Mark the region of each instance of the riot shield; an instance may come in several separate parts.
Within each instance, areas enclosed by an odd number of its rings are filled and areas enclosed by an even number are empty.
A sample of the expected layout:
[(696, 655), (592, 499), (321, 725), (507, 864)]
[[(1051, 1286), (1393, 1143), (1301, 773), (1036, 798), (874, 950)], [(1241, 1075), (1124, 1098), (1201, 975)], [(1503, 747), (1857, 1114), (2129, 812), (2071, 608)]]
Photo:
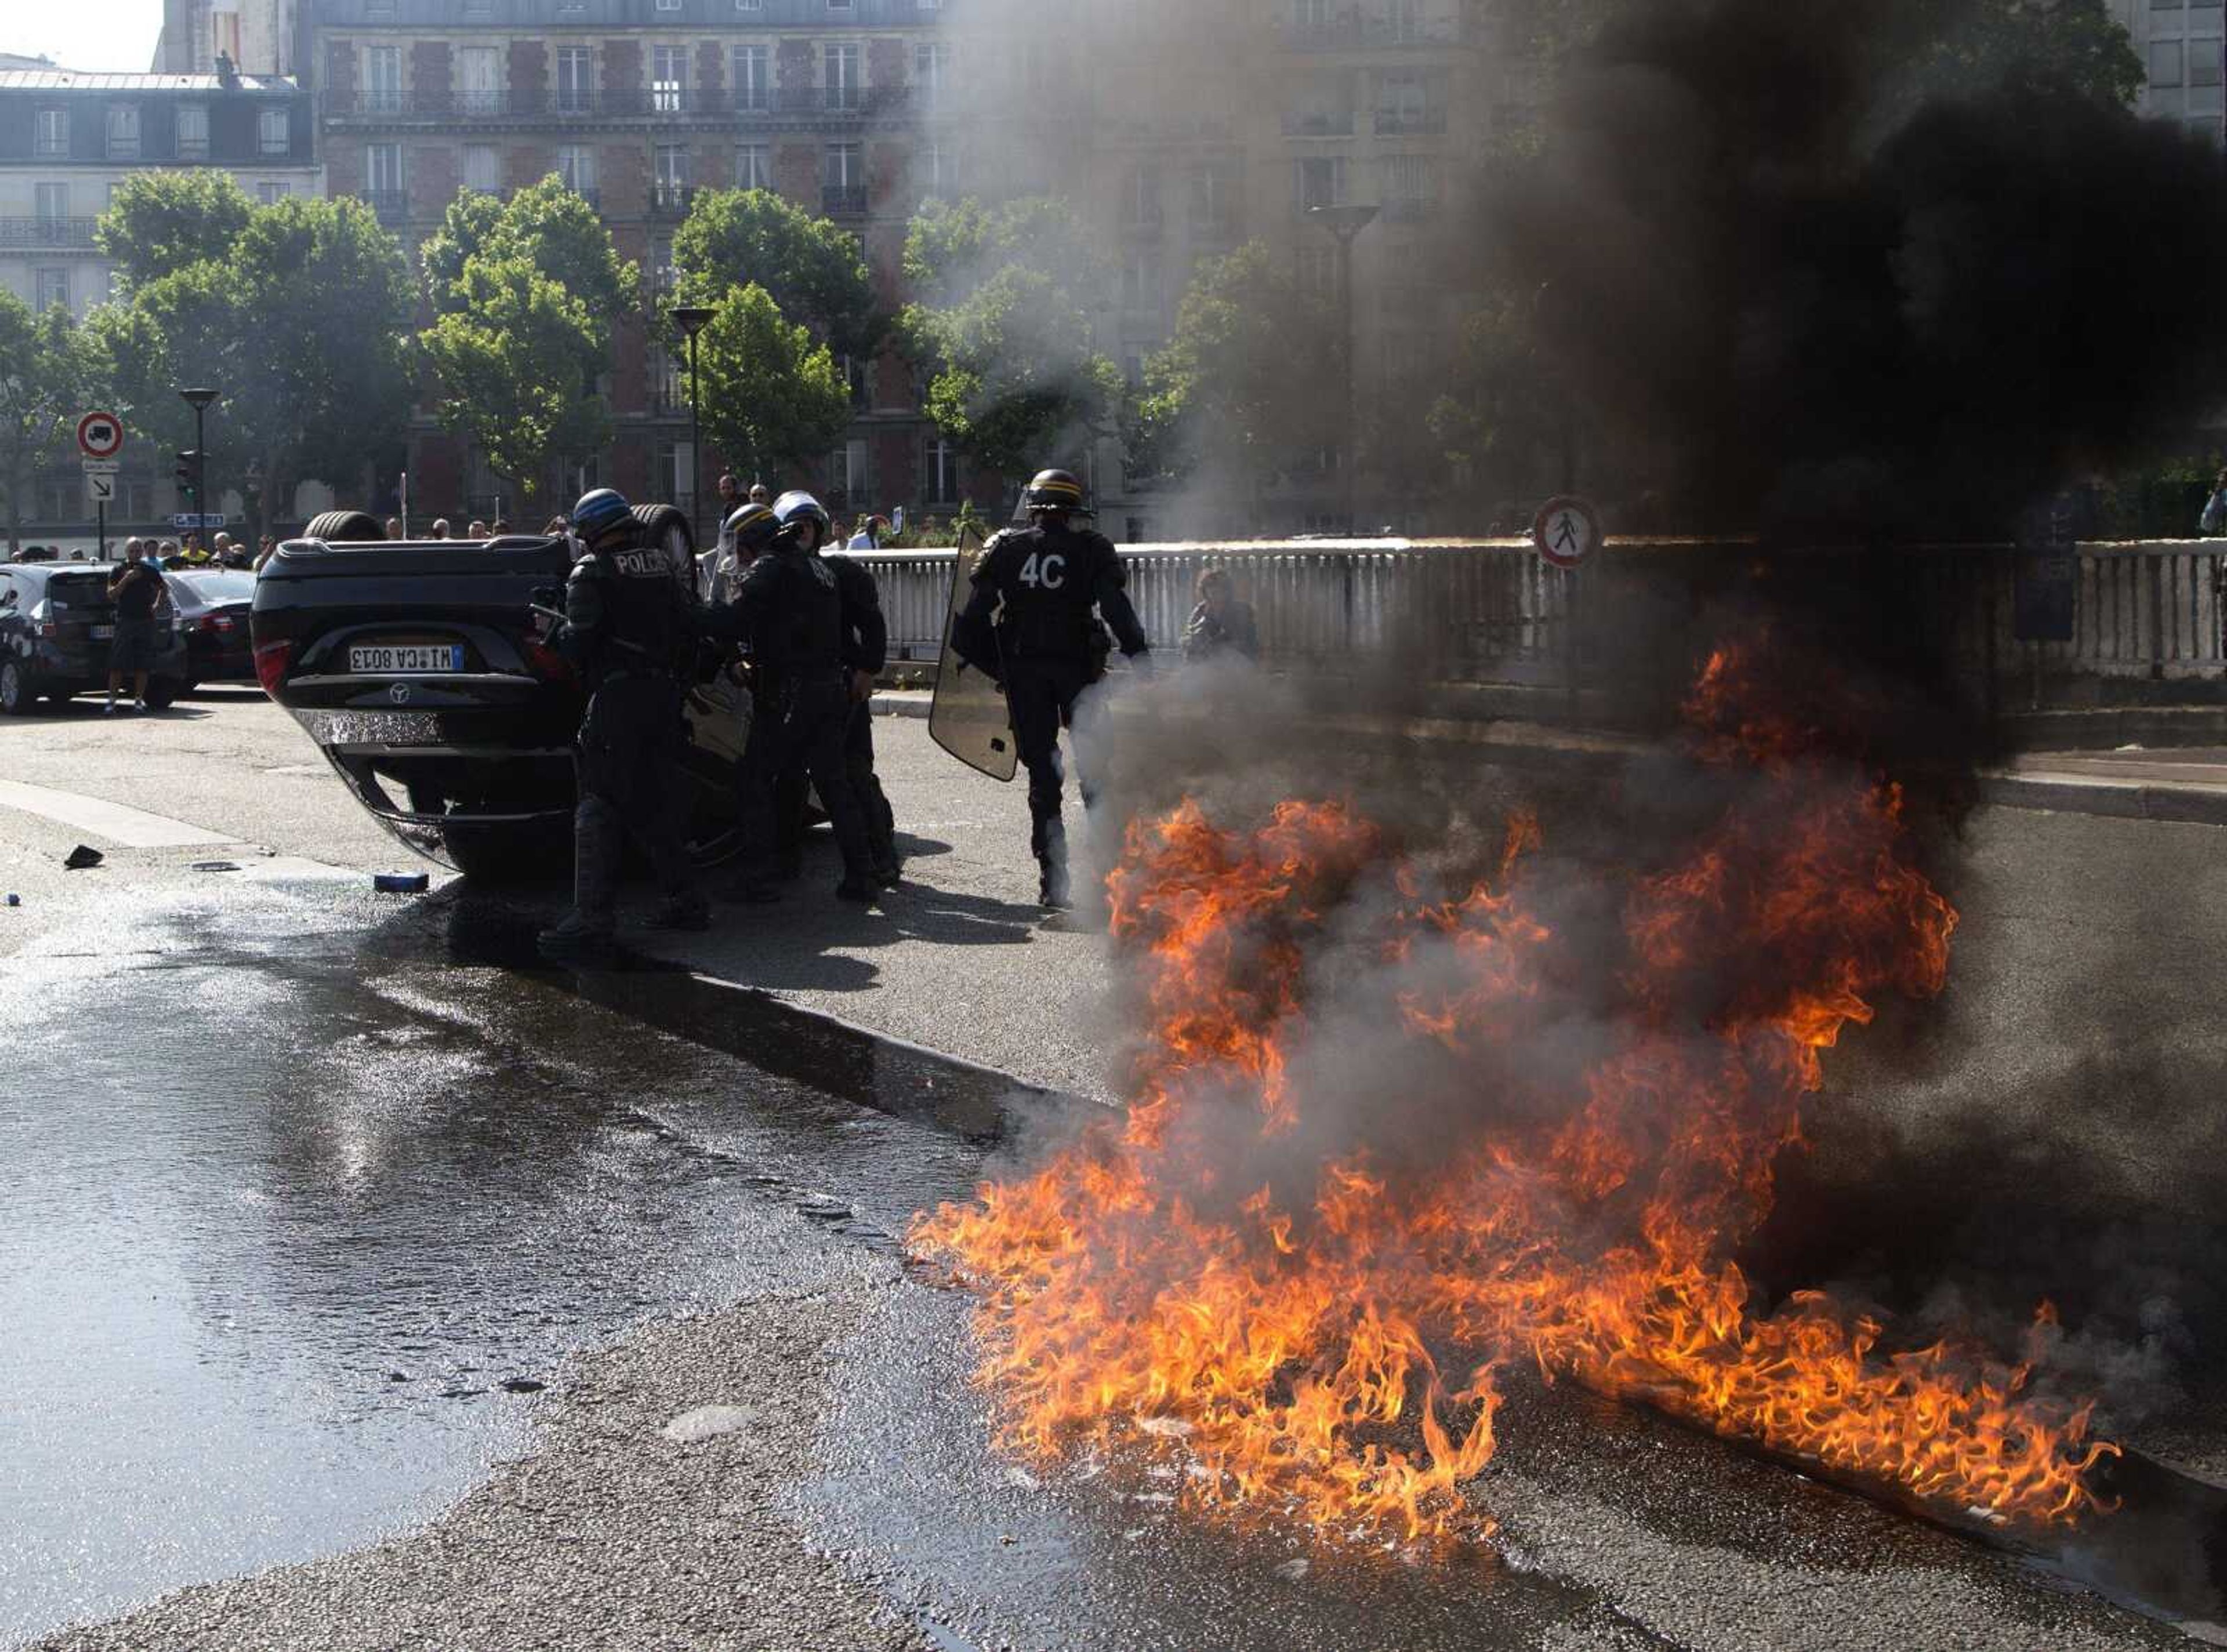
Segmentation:
[(1011, 781), (1018, 769), (1018, 744), (1013, 735), (1007, 703), (1002, 689), (981, 670), (964, 665), (949, 643), (952, 628), (972, 596), (971, 577), (982, 552), (982, 541), (972, 528), (962, 530), (957, 547), (930, 719), (931, 737), (939, 746), (968, 767), (1000, 781)]

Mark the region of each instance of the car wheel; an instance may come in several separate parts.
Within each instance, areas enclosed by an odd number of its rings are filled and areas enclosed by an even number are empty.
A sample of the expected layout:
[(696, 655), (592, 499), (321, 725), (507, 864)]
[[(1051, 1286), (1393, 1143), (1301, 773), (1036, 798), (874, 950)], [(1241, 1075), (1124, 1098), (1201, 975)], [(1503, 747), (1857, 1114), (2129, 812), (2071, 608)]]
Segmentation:
[(175, 679), (156, 679), (149, 683), (144, 701), (150, 709), (157, 711), (166, 710), (173, 704), (181, 691), (182, 685)]
[(10, 715), (24, 715), (34, 710), (37, 692), (19, 664), (12, 660), (0, 664), (0, 713)]

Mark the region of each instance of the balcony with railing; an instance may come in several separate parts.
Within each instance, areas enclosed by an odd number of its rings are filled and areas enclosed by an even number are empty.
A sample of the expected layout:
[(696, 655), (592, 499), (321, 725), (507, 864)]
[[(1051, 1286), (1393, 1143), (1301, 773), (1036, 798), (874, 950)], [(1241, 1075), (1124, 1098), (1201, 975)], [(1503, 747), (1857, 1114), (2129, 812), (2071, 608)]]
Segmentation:
[(657, 180), (653, 182), (649, 203), (650, 213), (654, 217), (676, 219), (687, 217), (696, 192), (694, 186), (669, 180)]
[(1281, 119), (1284, 137), (1293, 138), (1329, 137), (1351, 137), (1356, 131), (1356, 118), (1353, 112), (1307, 111), (1285, 113)]
[(375, 90), (331, 93), (324, 102), (327, 118), (348, 123), (440, 124), (480, 120), (662, 119), (693, 118), (726, 120), (812, 116), (867, 118), (906, 110), (913, 89), (905, 84), (867, 86), (853, 82), (832, 86), (702, 89), (668, 85), (621, 89), (523, 87), (501, 90)]
[(409, 206), (407, 190), (399, 188), (366, 188), (358, 192), (361, 198), (370, 206), (378, 218), (386, 222), (398, 222), (407, 219)]
[(1447, 117), (1445, 110), (1427, 108), (1379, 109), (1374, 117), (1374, 130), (1377, 135), (1441, 135), (1447, 130)]
[(864, 183), (823, 184), (822, 194), (823, 214), (831, 218), (863, 217), (868, 213), (868, 188)]
[(0, 247), (45, 249), (93, 252), (96, 250), (94, 233), (98, 220), (93, 217), (38, 216), (0, 218)]
[(1409, 19), (1350, 16), (1318, 22), (1301, 22), (1285, 28), (1285, 42), (1290, 49), (1304, 52), (1324, 52), (1362, 49), (1441, 48), (1458, 43), (1458, 29), (1450, 22), (1430, 22)]

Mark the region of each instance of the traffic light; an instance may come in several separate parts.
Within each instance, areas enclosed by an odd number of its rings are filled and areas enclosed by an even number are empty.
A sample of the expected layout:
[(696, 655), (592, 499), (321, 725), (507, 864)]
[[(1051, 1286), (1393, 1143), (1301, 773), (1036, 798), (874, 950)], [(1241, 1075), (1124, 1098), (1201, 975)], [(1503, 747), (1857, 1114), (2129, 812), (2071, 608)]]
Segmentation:
[(199, 463), (203, 456), (197, 450), (176, 453), (178, 462), (174, 472), (179, 494), (182, 498), (197, 505), (197, 482)]

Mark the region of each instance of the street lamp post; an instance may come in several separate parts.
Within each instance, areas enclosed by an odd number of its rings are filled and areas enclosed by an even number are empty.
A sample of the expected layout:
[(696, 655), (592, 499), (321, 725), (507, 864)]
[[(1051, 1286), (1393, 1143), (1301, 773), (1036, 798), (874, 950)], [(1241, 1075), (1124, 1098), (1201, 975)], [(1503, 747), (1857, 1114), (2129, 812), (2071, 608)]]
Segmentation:
[(1334, 236), (1338, 246), (1338, 282), (1344, 322), (1343, 384), (1347, 437), (1343, 468), (1343, 502), (1348, 533), (1356, 533), (1358, 435), (1357, 388), (1356, 361), (1357, 352), (1357, 316), (1353, 290), (1353, 244), (1356, 239), (1379, 214), (1378, 207), (1358, 205), (1309, 207), (1306, 215)]
[(195, 469), (196, 516), (203, 520), (196, 521), (196, 530), (202, 534), (201, 544), (205, 549), (209, 543), (205, 525), (208, 500), (207, 489), (207, 458), (205, 437), (205, 416), (207, 406), (219, 398), (220, 392), (213, 388), (185, 388), (179, 392), (181, 397), (193, 407), (196, 423)]
[(713, 319), (716, 312), (709, 307), (682, 306), (671, 309), (670, 318), (683, 329), (687, 341), (692, 429), (689, 520), (692, 537), (699, 546), (703, 541), (700, 518), (702, 454), (700, 433), (700, 400), (697, 362), (697, 340), (699, 331)]

